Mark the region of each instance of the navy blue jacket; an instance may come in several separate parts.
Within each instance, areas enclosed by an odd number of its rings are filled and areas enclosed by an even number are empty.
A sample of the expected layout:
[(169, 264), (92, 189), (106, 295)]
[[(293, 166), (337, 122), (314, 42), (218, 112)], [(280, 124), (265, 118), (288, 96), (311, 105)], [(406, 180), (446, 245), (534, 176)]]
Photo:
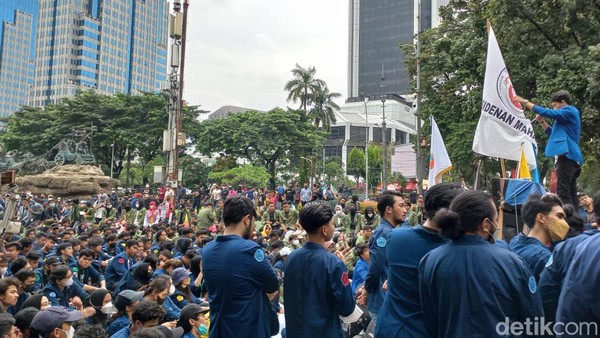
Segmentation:
[(246, 240), (236, 235), (221, 235), (206, 245), (203, 251), (203, 268), (205, 283), (209, 295), (210, 313), (210, 337), (229, 338), (249, 337), (262, 338), (268, 338), (278, 332), (271, 332), (270, 318), (275, 315), (266, 293), (272, 293), (278, 289), (278, 281), (275, 273), (265, 256), (263, 249), (253, 241)]
[[(598, 281), (600, 281), (600, 267), (598, 263), (598, 257), (600, 257), (600, 235), (594, 235), (579, 245), (574, 256), (564, 281), (558, 304), (556, 320), (565, 323), (596, 323), (600, 322), (600, 292), (598, 292)], [(578, 337), (598, 337), (595, 335), (586, 335), (587, 332), (582, 330)], [(591, 333), (595, 333), (592, 329)]]
[(289, 256), (285, 265), (285, 274), (284, 293), (285, 305), (286, 337), (291, 338), (304, 337), (308, 338), (317, 337), (345, 337), (341, 325), (339, 316), (349, 316), (354, 310), (355, 304), (349, 279), (344, 263), (338, 258), (326, 250), (322, 245), (312, 242), (306, 242), (302, 248), (293, 251)]
[(548, 261), (545, 268), (542, 273), (540, 278), (539, 287), (543, 302), (545, 316), (547, 320), (554, 320), (556, 317), (556, 312), (561, 289), (565, 278), (574, 256), (577, 248), (581, 243), (600, 232), (599, 230), (594, 229), (586, 231), (580, 235), (566, 240), (558, 244), (553, 251), (551, 257)]
[(537, 282), (540, 278), (540, 276), (546, 264), (552, 256), (552, 251), (536, 238), (527, 236), (522, 233), (520, 233), (511, 240), (509, 246), (510, 250), (522, 258), (527, 263)]
[(43, 290), (43, 294), (48, 298), (50, 306), (61, 306), (69, 309), (69, 302), (72, 297), (78, 296), (84, 303), (91, 296), (87, 293), (75, 282), (70, 286), (61, 291), (55, 283), (51, 282), (47, 284)]
[(104, 275), (105, 277), (106, 285), (108, 290), (114, 290), (120, 280), (130, 267), (136, 263), (134, 258), (128, 258), (125, 252), (123, 252), (114, 257), (110, 262), (107, 267)]
[(505, 332), (497, 333), (497, 325), (508, 320), (508, 326), (517, 321), (524, 323), (529, 317), (530, 321), (543, 316), (542, 302), (535, 279), (525, 262), (512, 252), (491, 244), (478, 235), (466, 235), (432, 250), (419, 263), (419, 277), (420, 295), (425, 325), (430, 337), (500, 337)]
[(86, 269), (81, 268), (78, 263), (72, 264), (69, 267), (72, 272), (74, 281), (79, 284), (79, 286), (83, 288), (83, 285), (91, 285), (100, 281), (104, 280), (104, 276), (100, 273), (91, 265)]
[(106, 330), (107, 335), (110, 337), (118, 331), (124, 328), (129, 326), (131, 323), (127, 315), (128, 314), (123, 313), (123, 314), (112, 321), (108, 326)]
[(418, 225), (412, 228), (401, 228), (392, 230), (389, 237), (387, 247), (387, 256), (389, 268), (388, 283), (388, 290), (376, 324), (375, 337), (427, 337), (419, 293), (419, 286), (418, 269), (421, 259), (428, 253), (446, 242), (442, 236), (435, 232)]
[(373, 314), (378, 314), (384, 300), (384, 293), (382, 289), (383, 284), (388, 278), (388, 267), (386, 251), (387, 240), (389, 235), (393, 228), (389, 222), (382, 217), (379, 224), (376, 228), (370, 240), (369, 246), (370, 254), (369, 271), (367, 274), (365, 282), (365, 289), (368, 293), (368, 310)]

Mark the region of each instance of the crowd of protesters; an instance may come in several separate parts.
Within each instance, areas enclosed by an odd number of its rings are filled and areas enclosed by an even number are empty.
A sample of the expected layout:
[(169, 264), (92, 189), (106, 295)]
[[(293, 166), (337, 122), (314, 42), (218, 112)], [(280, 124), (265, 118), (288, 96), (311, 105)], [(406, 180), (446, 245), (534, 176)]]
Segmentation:
[[(526, 228), (508, 243), (497, 239), (498, 210), (488, 193), (467, 190), (457, 185), (443, 183), (430, 188), (425, 195), (387, 191), (368, 201), (326, 184), (313, 186), (290, 184), (272, 190), (216, 185), (191, 191), (181, 187), (123, 191), (101, 189), (87, 200), (68, 199), (50, 195), (20, 194), (13, 218), (21, 223), (20, 233), (4, 232), (0, 249), (0, 337), (271, 337), (279, 334), (285, 337), (441, 337), (504, 336), (497, 331), (499, 323), (513, 324), (544, 317), (549, 321), (598, 322), (600, 312), (593, 288), (600, 279), (600, 270), (593, 265), (598, 241), (595, 218), (600, 210), (600, 198), (580, 194), (581, 211), (562, 203), (556, 195), (530, 196), (521, 211)], [(7, 205), (4, 196), (0, 201), (0, 211)], [(583, 289), (580, 280), (589, 281)]]

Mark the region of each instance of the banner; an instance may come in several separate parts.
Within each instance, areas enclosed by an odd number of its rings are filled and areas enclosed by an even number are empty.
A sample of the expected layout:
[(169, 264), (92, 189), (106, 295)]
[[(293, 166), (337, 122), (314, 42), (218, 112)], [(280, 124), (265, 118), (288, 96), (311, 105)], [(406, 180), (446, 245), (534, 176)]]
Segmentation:
[(452, 169), (452, 165), (447, 152), (445, 145), (438, 127), (432, 115), (430, 119), (432, 131), (431, 132), (430, 159), (428, 182), (430, 187), (442, 182), (442, 175)]
[(533, 147), (536, 143), (533, 128), (530, 121), (526, 118), (521, 105), (513, 99), (516, 95), (498, 44), (493, 31), (490, 26), (488, 45), (481, 114), (475, 134), (472, 149), (476, 153), (487, 156), (519, 161), (521, 152), (521, 143), (523, 145), (529, 169), (533, 170), (537, 166)]

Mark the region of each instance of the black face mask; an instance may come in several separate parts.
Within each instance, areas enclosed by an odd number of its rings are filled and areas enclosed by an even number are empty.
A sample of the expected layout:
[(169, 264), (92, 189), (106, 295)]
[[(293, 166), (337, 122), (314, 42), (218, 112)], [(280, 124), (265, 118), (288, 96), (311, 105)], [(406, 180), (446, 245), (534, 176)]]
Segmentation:
[(24, 288), (24, 291), (28, 293), (34, 292), (36, 290), (35, 285), (36, 284), (31, 284), (33, 285), (30, 285)]
[(117, 245), (117, 243), (110, 243), (109, 246), (109, 248), (115, 248)]
[(130, 211), (131, 210), (131, 206), (126, 206), (125, 209), (126, 211)]

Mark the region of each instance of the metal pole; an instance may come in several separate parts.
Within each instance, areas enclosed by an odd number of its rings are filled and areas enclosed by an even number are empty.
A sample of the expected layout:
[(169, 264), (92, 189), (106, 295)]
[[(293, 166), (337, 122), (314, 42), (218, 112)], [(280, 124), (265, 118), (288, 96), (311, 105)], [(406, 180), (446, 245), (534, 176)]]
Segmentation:
[[(179, 84), (179, 94), (177, 104), (176, 131), (176, 138), (179, 138), (180, 133), (182, 130), (182, 119), (183, 99), (184, 77), (186, 41), (187, 22), (188, 14), (189, 0), (184, 0), (183, 9), (183, 23), (181, 41), (181, 46)], [(178, 179), (178, 165), (179, 145), (177, 141), (175, 143), (175, 152), (173, 160), (173, 173), (176, 181)]]
[(416, 145), (417, 165), (416, 169), (417, 175), (417, 190), (420, 195), (423, 190), (423, 174), (421, 140), (421, 119), (420, 115), (421, 103), (421, 94), (420, 71), (420, 42), (421, 20), (421, 1), (419, 0), (418, 3), (417, 26), (416, 43), (415, 53), (416, 61), (416, 110), (415, 108), (417, 139)]
[(113, 137), (112, 147), (111, 162), (111, 164), (110, 177), (113, 178), (114, 162), (114, 155), (115, 141)]
[(381, 97), (382, 107), (382, 146), (383, 150), (382, 163), (382, 191), (387, 190), (387, 133), (385, 113), (385, 107), (384, 78), (385, 80), (384, 71), (384, 67), (382, 63), (382, 70), (381, 85), (382, 93)]
[(369, 98), (367, 97), (364, 98), (365, 114), (366, 131), (365, 150), (365, 197), (368, 201), (368, 195), (369, 191), (368, 186), (368, 173), (369, 165), (368, 156), (369, 134), (368, 112), (367, 105)]

